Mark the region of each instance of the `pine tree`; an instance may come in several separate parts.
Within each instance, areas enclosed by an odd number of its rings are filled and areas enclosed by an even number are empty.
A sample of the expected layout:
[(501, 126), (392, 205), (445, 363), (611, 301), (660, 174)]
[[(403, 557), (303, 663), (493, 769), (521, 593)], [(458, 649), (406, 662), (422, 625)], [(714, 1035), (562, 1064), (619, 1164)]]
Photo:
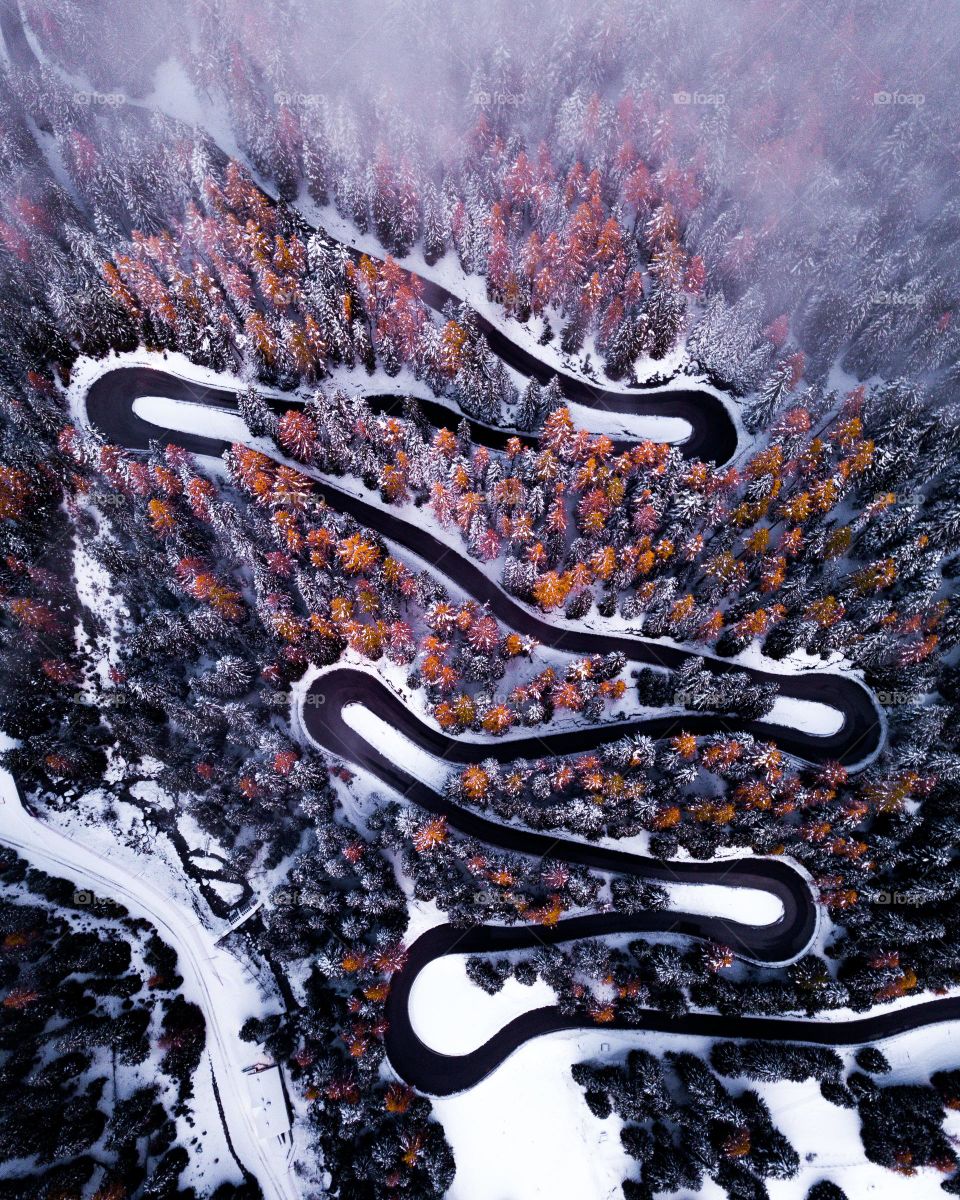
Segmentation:
[(522, 393), (516, 419), (517, 428), (526, 431), (532, 431), (539, 428), (542, 420), (542, 389), (537, 379), (531, 378)]
[(425, 262), (433, 266), (446, 253), (448, 233), (443, 204), (433, 184), (427, 183), (424, 195), (423, 241)]
[(768, 428), (774, 416), (781, 409), (786, 397), (796, 386), (798, 379), (798, 372), (802, 373), (802, 361), (797, 363), (797, 356), (791, 356), (781, 362), (763, 385), (758, 396), (747, 408), (744, 415), (745, 424), (753, 432)]
[(237, 405), (240, 415), (254, 437), (274, 437), (277, 431), (277, 420), (262, 394), (252, 383), (236, 394)]

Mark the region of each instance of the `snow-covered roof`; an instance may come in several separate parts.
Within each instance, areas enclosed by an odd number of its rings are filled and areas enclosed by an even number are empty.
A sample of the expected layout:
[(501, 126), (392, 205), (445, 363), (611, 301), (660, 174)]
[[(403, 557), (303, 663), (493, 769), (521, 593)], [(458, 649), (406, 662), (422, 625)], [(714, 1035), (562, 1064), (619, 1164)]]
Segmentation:
[(246, 1075), (251, 1106), (259, 1140), (265, 1140), (283, 1135), (289, 1131), (290, 1124), (278, 1067), (274, 1067)]

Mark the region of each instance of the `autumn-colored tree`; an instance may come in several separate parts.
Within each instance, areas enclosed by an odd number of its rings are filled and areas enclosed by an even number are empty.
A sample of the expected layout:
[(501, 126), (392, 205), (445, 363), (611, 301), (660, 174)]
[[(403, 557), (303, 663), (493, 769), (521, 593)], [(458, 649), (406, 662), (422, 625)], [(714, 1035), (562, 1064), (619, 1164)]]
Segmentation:
[(339, 543), (337, 551), (338, 557), (344, 568), (350, 574), (361, 574), (370, 572), (380, 560), (380, 551), (374, 544), (358, 533), (345, 538)]

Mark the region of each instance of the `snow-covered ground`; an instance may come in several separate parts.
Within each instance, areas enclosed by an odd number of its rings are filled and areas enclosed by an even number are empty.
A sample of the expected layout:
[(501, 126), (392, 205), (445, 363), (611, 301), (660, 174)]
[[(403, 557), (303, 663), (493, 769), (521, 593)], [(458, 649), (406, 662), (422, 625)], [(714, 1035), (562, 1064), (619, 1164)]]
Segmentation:
[(839, 731), (843, 724), (843, 714), (837, 709), (825, 703), (789, 697), (777, 697), (770, 712), (763, 718), (765, 722), (801, 730), (807, 733), (819, 736), (830, 736)]
[(445, 781), (450, 771), (450, 765), (432, 755), (363, 705), (350, 703), (343, 711), (344, 721), (391, 761), (400, 764), (406, 772), (439, 791), (443, 790)]
[(571, 401), (566, 406), (575, 425), (594, 434), (604, 433), (614, 439), (647, 440), (672, 444), (680, 444), (691, 436), (693, 431), (691, 425), (683, 418), (652, 415), (624, 415), (617, 412), (591, 408)]
[[(684, 1050), (708, 1056), (711, 1040), (690, 1036), (591, 1030), (554, 1034), (525, 1043), (489, 1076), (464, 1094), (432, 1099), (456, 1158), (457, 1175), (448, 1200), (621, 1200), (621, 1179), (636, 1174), (636, 1165), (619, 1142), (622, 1122), (615, 1114), (602, 1121), (591, 1115), (570, 1071), (575, 1063), (591, 1059), (613, 1063), (638, 1046), (656, 1054)], [(837, 1107), (823, 1098), (816, 1081), (765, 1083), (724, 1078), (722, 1083), (735, 1092), (748, 1087), (756, 1090), (769, 1105), (775, 1125), (790, 1139), (801, 1161), (794, 1179), (766, 1181), (771, 1200), (802, 1200), (816, 1181), (831, 1178), (851, 1200), (932, 1200), (941, 1195), (942, 1174), (927, 1168), (908, 1178), (865, 1160), (856, 1111)], [(953, 1026), (915, 1030), (878, 1043), (894, 1068), (879, 1083), (925, 1083), (932, 1072), (954, 1062), (943, 1050)], [(456, 1041), (476, 1018), (482, 1029), (488, 997), (450, 968), (442, 980), (435, 974), (432, 983), (446, 987), (444, 993), (431, 999), (432, 1017), (454, 1053), (471, 1047)], [(699, 1200), (723, 1200), (724, 1193), (709, 1179), (696, 1195)], [(960, 1113), (948, 1112), (944, 1131), (956, 1142), (960, 1137)], [(514, 987), (501, 1002), (503, 1013), (511, 1013), (515, 992), (533, 992), (512, 981)], [(848, 1071), (855, 1069), (852, 1051), (841, 1051)], [(694, 1194), (683, 1192), (681, 1200), (691, 1200)]]
[(574, 1062), (603, 1053), (602, 1046), (619, 1045), (625, 1053), (630, 1047), (622, 1037), (592, 1033), (560, 1034), (527, 1042), (493, 1074), (466, 1093), (431, 1100), (453, 1150), (458, 1170), (447, 1200), (604, 1200), (623, 1199), (620, 1184), (632, 1165), (619, 1140), (620, 1120), (614, 1115), (601, 1123), (588, 1112), (581, 1089), (574, 1082), (569, 1069)]
[(410, 1013), (413, 1029), (425, 1044), (444, 1054), (461, 1055), (476, 1049), (514, 1018), (532, 1009), (555, 1004), (557, 999), (555, 991), (540, 978), (528, 987), (510, 976), (497, 994), (490, 995), (472, 983), (466, 973), (466, 958), (458, 954), (439, 958), (428, 964), (416, 979), (410, 996)]
[(194, 404), (165, 397), (140, 396), (132, 403), (133, 412), (143, 420), (158, 427), (158, 438), (161, 430), (179, 431), (231, 441), (242, 441), (250, 437), (246, 424), (239, 416), (201, 404)]

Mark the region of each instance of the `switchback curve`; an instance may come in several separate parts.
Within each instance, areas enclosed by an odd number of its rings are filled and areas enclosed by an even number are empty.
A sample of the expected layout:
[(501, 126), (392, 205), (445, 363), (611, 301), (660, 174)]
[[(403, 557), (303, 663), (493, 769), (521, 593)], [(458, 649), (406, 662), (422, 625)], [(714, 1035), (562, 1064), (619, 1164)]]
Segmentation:
[[(783, 916), (765, 926), (665, 909), (634, 914), (595, 913), (563, 919), (550, 927), (484, 925), (465, 930), (446, 923), (428, 930), (414, 942), (401, 969), (392, 978), (386, 1006), (385, 1051), (395, 1071), (409, 1084), (430, 1095), (448, 1095), (474, 1087), (526, 1041), (552, 1032), (599, 1028), (587, 1013), (565, 1013), (556, 1005), (531, 1010), (512, 1020), (478, 1048), (464, 1055), (447, 1055), (429, 1048), (415, 1032), (410, 1015), (410, 996), (417, 977), (430, 962), (449, 954), (505, 953), (611, 934), (671, 933), (729, 945), (740, 956), (768, 966), (784, 965), (806, 951), (816, 931), (816, 904), (809, 884), (788, 860), (756, 857), (709, 862), (656, 860), (502, 824), (462, 808), (412, 776), (347, 723), (343, 710), (359, 703), (434, 755), (459, 763), (581, 751), (599, 745), (609, 733), (656, 732), (655, 721), (602, 726), (546, 736), (506, 738), (495, 743), (454, 740), (420, 722), (384, 683), (362, 670), (334, 667), (315, 677), (307, 692), (316, 702), (302, 704), (301, 717), (314, 742), (360, 767), (428, 812), (444, 816), (450, 826), (485, 843), (541, 859), (545, 857), (660, 883), (711, 883), (763, 891), (782, 902)], [(602, 1027), (726, 1038), (732, 1037), (843, 1046), (862, 1044), (922, 1026), (960, 1018), (960, 996), (846, 1021), (821, 1021), (698, 1013), (675, 1016), (653, 1009), (636, 1009), (631, 1020), (617, 1018)]]
[[(703, 387), (677, 387), (649, 384), (622, 388), (601, 383), (595, 384), (543, 361), (509, 336), (505, 330), (479, 313), (475, 313), (475, 322), (495, 354), (518, 373), (545, 386), (555, 376), (564, 399), (584, 407), (625, 417), (680, 418), (690, 426), (691, 434), (676, 446), (684, 456), (722, 465), (730, 461), (738, 451), (738, 431), (728, 409), (717, 395)], [(443, 286), (418, 274), (408, 265), (404, 269), (419, 282), (422, 301), (438, 313), (449, 303), (459, 305), (463, 300)], [(323, 228), (323, 236), (343, 246), (356, 260), (359, 253)]]
[[(447, 954), (471, 954), (531, 949), (606, 932), (656, 931), (656, 918), (662, 914), (643, 914), (615, 930), (593, 928), (590, 918), (573, 918), (549, 928), (482, 926), (466, 931), (447, 924), (431, 928), (413, 943), (403, 967), (393, 976), (386, 1006), (388, 1025), (385, 1041), (387, 1055), (398, 1075), (419, 1090), (434, 1095), (448, 1095), (471, 1088), (496, 1069), (511, 1053), (529, 1040), (554, 1032), (589, 1029), (647, 1031), (725, 1039), (734, 1038), (833, 1046), (857, 1046), (931, 1025), (960, 1019), (960, 997), (951, 997), (853, 1019), (820, 1021), (800, 1018), (773, 1018), (715, 1013), (685, 1013), (676, 1017), (659, 1010), (637, 1009), (631, 1022), (619, 1017), (600, 1026), (585, 1014), (565, 1014), (556, 1005), (531, 1009), (512, 1020), (474, 1051), (460, 1055), (443, 1054), (428, 1047), (413, 1030), (409, 1009), (410, 995), (418, 974), (432, 961)], [(677, 925), (675, 932), (688, 932)]]
[[(460, 1056), (439, 1055), (418, 1040), (409, 1023), (409, 991), (419, 971), (434, 958), (446, 953), (517, 949), (535, 937), (538, 943), (592, 935), (582, 923), (602, 917), (570, 919), (549, 931), (484, 926), (467, 934), (443, 925), (427, 932), (414, 944), (405, 967), (395, 976), (388, 1002), (387, 1050), (398, 1072), (422, 1090), (440, 1095), (464, 1089), (479, 1081), (524, 1041), (548, 1032), (584, 1027), (581, 1018), (563, 1015), (557, 1008), (541, 1008), (516, 1018), (474, 1052)], [(664, 400), (651, 406), (615, 390), (596, 389), (568, 374), (550, 369), (478, 314), (479, 324), (495, 352), (522, 373), (545, 382), (556, 373), (565, 396), (585, 406), (640, 415), (680, 416), (690, 423), (695, 433), (680, 447), (685, 455), (724, 463), (737, 451), (736, 427), (719, 399), (706, 391), (676, 390)], [(801, 1020), (742, 1017), (736, 1021), (736, 1036), (832, 1045), (858, 1044), (937, 1022), (960, 1018), (960, 998), (952, 998), (851, 1021), (813, 1023)], [(720, 1014), (687, 1014), (676, 1019), (659, 1012), (646, 1011), (641, 1024), (624, 1025), (615, 1020), (613, 1028), (637, 1028), (720, 1037), (730, 1037), (730, 1021)], [(1, 0), (0, 15), (3, 35), (12, 58), (27, 66), (35, 60), (24, 35), (18, 8), (11, 0)], [(452, 294), (424, 279), (424, 301), (439, 308)], [(870, 729), (851, 729), (862, 722), (852, 718), (854, 705), (845, 710), (844, 728), (862, 741)], [(205, 445), (184, 447), (198, 453), (210, 453), (211, 439), (196, 438)], [(867, 725), (881, 732), (873, 702)], [(486, 445), (484, 427), (474, 429), (474, 439)], [(752, 866), (785, 865), (756, 860)], [(338, 503), (343, 506), (344, 493), (337, 492)], [(839, 685), (854, 682), (834, 677)], [(725, 864), (695, 864), (701, 868)]]
[[(555, 941), (619, 932), (667, 931), (728, 944), (745, 957), (770, 965), (787, 962), (807, 949), (816, 927), (816, 906), (810, 887), (799, 871), (786, 860), (754, 858), (713, 862), (663, 862), (500, 824), (458, 806), (400, 768), (353, 730), (342, 717), (345, 706), (356, 702), (373, 709), (416, 742), (457, 762), (490, 756), (511, 757), (575, 750), (608, 736), (616, 726), (574, 732), (549, 741), (517, 737), (494, 743), (453, 743), (415, 719), (382, 682), (361, 671), (339, 668), (324, 672), (312, 686), (323, 693), (325, 704), (301, 706), (302, 720), (317, 743), (361, 767), (427, 811), (444, 815), (453, 827), (484, 842), (540, 858), (548, 855), (595, 869), (663, 882), (709, 882), (765, 890), (781, 901), (782, 919), (765, 926), (670, 911), (636, 914), (596, 913), (559, 922), (548, 934)], [(471, 942), (460, 941), (462, 931), (441, 927), (416, 943), (407, 966), (396, 977), (390, 1000), (389, 1054), (398, 1072), (428, 1091), (455, 1091), (474, 1083), (528, 1037), (566, 1026), (571, 1018), (550, 1010), (527, 1014), (507, 1026), (460, 1068), (449, 1056), (435, 1056), (413, 1033), (406, 1001), (415, 975), (430, 959), (457, 946), (506, 949), (511, 939), (541, 938), (545, 930), (508, 930), (486, 925), (470, 932)], [(132, 407), (137, 396), (161, 396), (235, 413), (235, 396), (229, 390), (191, 383), (145, 368), (117, 368), (99, 377), (86, 392), (87, 420), (128, 450), (145, 451), (158, 435), (157, 427), (137, 416)], [(609, 638), (550, 625), (514, 602), (470, 561), (456, 553), (450, 573), (460, 586), (488, 603), (499, 616), (547, 644), (574, 651), (623, 650), (630, 658), (671, 667), (690, 657), (687, 651), (626, 638)], [(449, 547), (397, 515), (344, 492), (325, 480), (315, 481), (323, 498), (430, 561), (448, 555)], [(823, 739), (773, 726), (770, 733), (790, 750), (808, 754), (817, 741), (828, 743), (828, 757), (852, 756), (858, 747), (848, 740), (852, 730), (860, 739), (874, 731), (875, 710), (868, 691), (851, 680), (830, 676), (855, 699), (838, 734)], [(222, 454), (226, 442), (170, 429), (170, 438), (194, 454)], [(785, 692), (802, 698), (823, 696), (824, 678), (787, 676)], [(705, 733), (726, 727), (718, 718), (684, 716), (683, 725)], [(662, 717), (634, 725), (657, 734), (676, 724), (676, 718)], [(763, 737), (761, 722), (753, 730)], [(666, 1019), (651, 1013), (650, 1021)]]
[[(369, 772), (396, 793), (412, 800), (425, 811), (444, 816), (450, 826), (485, 843), (538, 859), (549, 857), (603, 871), (634, 876), (661, 883), (715, 883), (767, 891), (783, 904), (781, 920), (762, 926), (672, 912), (656, 913), (657, 926), (730, 945), (744, 956), (773, 964), (790, 960), (806, 948), (815, 931), (816, 915), (811, 889), (799, 871), (786, 860), (749, 858), (707, 862), (663, 861), (500, 823), (461, 807), (416, 778), (351, 727), (344, 718), (344, 710), (353, 703), (369, 709), (414, 742), (447, 761), (466, 762), (572, 752), (601, 745), (612, 732), (625, 733), (648, 724), (634, 721), (620, 726), (603, 725), (544, 737), (506, 738), (493, 743), (451, 739), (423, 724), (383, 682), (365, 671), (336, 666), (317, 676), (310, 686), (301, 710), (301, 721), (316, 744)], [(597, 933), (632, 929), (631, 918), (618, 914), (599, 914), (577, 920), (590, 923)]]

